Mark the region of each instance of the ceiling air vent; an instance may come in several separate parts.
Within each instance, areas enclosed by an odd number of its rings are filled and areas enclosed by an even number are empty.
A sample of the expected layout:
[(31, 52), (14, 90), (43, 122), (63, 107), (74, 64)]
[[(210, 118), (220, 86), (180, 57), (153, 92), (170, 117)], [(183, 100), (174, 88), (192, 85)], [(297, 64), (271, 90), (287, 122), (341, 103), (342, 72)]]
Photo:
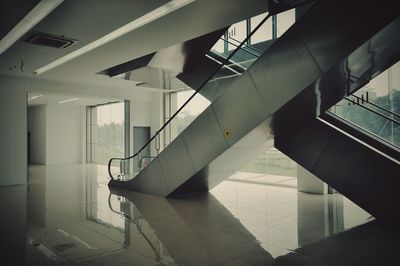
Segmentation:
[(25, 39), (25, 42), (37, 45), (45, 46), (62, 49), (68, 47), (77, 42), (78, 41), (62, 36), (51, 35), (46, 33), (32, 33), (30, 36)]

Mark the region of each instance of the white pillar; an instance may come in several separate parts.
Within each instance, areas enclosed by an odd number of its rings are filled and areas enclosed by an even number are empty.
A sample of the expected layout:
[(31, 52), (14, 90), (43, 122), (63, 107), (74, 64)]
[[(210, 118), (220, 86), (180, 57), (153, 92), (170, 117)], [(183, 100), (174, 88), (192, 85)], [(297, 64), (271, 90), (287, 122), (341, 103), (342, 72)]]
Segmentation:
[(303, 192), (317, 194), (326, 194), (328, 193), (328, 189), (327, 184), (326, 184), (317, 177), (307, 170), (299, 165), (298, 166), (297, 170), (298, 176), (298, 191)]

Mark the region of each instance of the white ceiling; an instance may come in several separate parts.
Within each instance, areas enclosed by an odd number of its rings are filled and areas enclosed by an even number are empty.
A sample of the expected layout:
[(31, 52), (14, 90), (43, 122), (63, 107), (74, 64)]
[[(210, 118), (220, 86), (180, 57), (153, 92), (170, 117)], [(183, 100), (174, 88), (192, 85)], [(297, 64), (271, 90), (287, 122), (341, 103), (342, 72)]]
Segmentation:
[[(78, 43), (65, 49), (59, 49), (48, 47), (34, 45), (19, 41), (13, 45), (10, 49), (0, 56), (0, 70), (4, 73), (4, 68), (9, 67), (17, 66), (16, 73), (7, 73), (25, 76), (33, 75), (33, 71), (75, 50), (80, 48), (139, 17), (146, 13), (167, 2), (166, 0), (148, 0), (144, 1), (138, 0), (117, 1), (93, 0), (66, 0), (37, 25), (31, 30), (69, 37), (78, 40)], [(20, 60), (24, 60), (24, 73), (20, 73), (19, 68), (20, 64)]]
[(31, 9), (41, 1), (39, 0), (13, 0), (6, 3), (6, 8), (4, 2), (0, 12), (0, 39), (2, 39), (7, 33), (13, 29), (13, 27), (29, 13)]
[[(164, 48), (205, 34), (244, 19), (263, 12), (267, 9), (267, 0), (198, 0), (184, 7), (93, 50), (38, 76), (33, 75), (33, 71), (105, 35), (167, 2), (166, 0), (66, 0), (32, 30), (78, 39), (78, 43), (65, 49), (59, 49), (33, 45), (19, 41), (0, 56), (0, 74), (66, 82), (73, 82), (113, 87), (116, 83), (119, 87), (132, 87), (135, 83), (131, 81), (115, 80), (95, 73), (110, 67)], [(20, 70), (23, 59), (23, 71)], [(17, 12), (15, 16), (21, 16)]]

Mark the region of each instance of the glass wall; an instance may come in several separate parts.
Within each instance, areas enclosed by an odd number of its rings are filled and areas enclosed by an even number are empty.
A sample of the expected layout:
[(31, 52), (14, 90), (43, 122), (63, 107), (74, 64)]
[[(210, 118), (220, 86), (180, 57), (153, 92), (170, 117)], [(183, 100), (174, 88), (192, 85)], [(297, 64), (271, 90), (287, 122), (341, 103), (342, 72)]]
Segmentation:
[(351, 96), (341, 101), (336, 105), (330, 109), (331, 112), (356, 125), (382, 139), (400, 147), (400, 64), (399, 62), (373, 79), (366, 85)]
[[(272, 21), (273, 20), (269, 19), (257, 30), (251, 38), (250, 44), (256, 44), (262, 42), (264, 42), (273, 38), (272, 31), (273, 33)], [(264, 13), (262, 14), (254, 17), (250, 19), (251, 31), (253, 31), (257, 26), (265, 17), (269, 13)]]
[[(264, 51), (269, 45), (269, 41), (275, 38), (278, 38), (284, 34), (295, 22), (295, 9), (292, 9), (270, 17), (254, 34), (247, 43), (247, 46), (253, 46), (260, 51)], [(228, 55), (230, 51), (234, 50), (247, 36), (252, 31), (253, 31), (268, 14), (269, 13), (264, 13), (245, 20), (241, 21), (232, 25), (224, 36), (216, 43), (212, 49), (213, 50), (221, 54)]]
[[(232, 43), (239, 43), (243, 41), (247, 36), (248, 35), (247, 30), (247, 20), (245, 20), (240, 22), (239, 22), (232, 25), (229, 29), (227, 33), (228, 34), (227, 38), (230, 39), (231, 39), (235, 42)], [(228, 43), (228, 49), (229, 51), (234, 50), (237, 46), (234, 45), (230, 43)]]
[(113, 157), (124, 157), (124, 102), (120, 102), (116, 103), (90, 107), (91, 131), (92, 144), (90, 148), (91, 158), (89, 162), (101, 164), (108, 164), (108, 161)]
[[(195, 118), (205, 110), (211, 103), (206, 98), (199, 94), (197, 94), (181, 111), (176, 117), (174, 122), (176, 127), (177, 135), (179, 135), (189, 124), (193, 122)], [(182, 91), (177, 93), (177, 109), (179, 109), (189, 98), (195, 91), (189, 90), (191, 91)]]
[(289, 187), (297, 187), (297, 164), (281, 152), (275, 148), (270, 149), (265, 151), (261, 156), (244, 167), (230, 178), (231, 180), (235, 180), (258, 183), (263, 183), (273, 185), (277, 185)]
[(295, 9), (290, 9), (292, 10), (288, 10), (277, 15), (276, 22), (277, 26), (276, 24), (277, 30), (276, 28), (277, 36), (278, 38), (284, 34), (295, 22)]

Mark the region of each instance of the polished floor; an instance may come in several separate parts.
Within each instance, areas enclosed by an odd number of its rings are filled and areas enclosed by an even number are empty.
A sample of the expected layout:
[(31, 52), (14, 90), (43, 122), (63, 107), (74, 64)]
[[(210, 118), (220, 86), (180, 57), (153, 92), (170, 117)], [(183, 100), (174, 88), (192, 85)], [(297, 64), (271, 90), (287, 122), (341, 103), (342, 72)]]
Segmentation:
[(238, 171), (236, 173), (229, 177), (229, 180), (234, 181), (247, 183), (260, 184), (277, 186), (293, 188), (297, 188), (297, 177), (291, 176), (286, 176), (267, 174), (254, 173), (250, 172)]
[(119, 190), (110, 191), (107, 185), (106, 167), (97, 165), (70, 165), (66, 166), (31, 166), (29, 170), (29, 185), (0, 187), (0, 244), (2, 261), (0, 265), (400, 265), (400, 256), (397, 250), (399, 234), (394, 229), (380, 225), (367, 213), (339, 194), (321, 196), (302, 193), (298, 193), (297, 189), (234, 181), (225, 181), (210, 192), (177, 199), (167, 199)]

